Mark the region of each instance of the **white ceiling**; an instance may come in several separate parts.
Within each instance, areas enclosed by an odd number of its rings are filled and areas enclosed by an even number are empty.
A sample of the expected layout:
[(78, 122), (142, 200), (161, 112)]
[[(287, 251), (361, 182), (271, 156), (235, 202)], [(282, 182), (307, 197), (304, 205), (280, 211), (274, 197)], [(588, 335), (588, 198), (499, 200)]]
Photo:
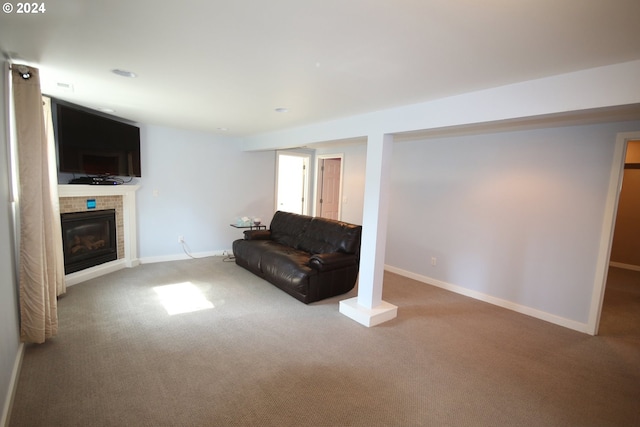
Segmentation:
[[(14, 62), (40, 67), (43, 93), (96, 109), (111, 108), (120, 116), (143, 123), (237, 135), (248, 135), (379, 110), (572, 71), (640, 59), (640, 0), (319, 0), (183, 0), (172, 2), (153, 0), (43, 0), (46, 12), (36, 14), (0, 13), (0, 50)], [(134, 79), (117, 76), (110, 71), (116, 68), (133, 71), (139, 75)], [(275, 113), (277, 107), (288, 107), (288, 113)]]

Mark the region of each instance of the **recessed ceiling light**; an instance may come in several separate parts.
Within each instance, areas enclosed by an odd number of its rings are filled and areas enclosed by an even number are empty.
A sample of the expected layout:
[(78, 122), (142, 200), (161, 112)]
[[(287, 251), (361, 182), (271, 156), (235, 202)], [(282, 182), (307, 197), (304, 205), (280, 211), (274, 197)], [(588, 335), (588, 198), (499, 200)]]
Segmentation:
[(137, 77), (137, 76), (138, 75), (133, 72), (125, 70), (119, 69), (113, 69), (112, 72), (117, 75), (124, 77), (134, 78)]
[(106, 113), (115, 113), (115, 110), (111, 108), (100, 108), (99, 110)]
[(275, 111), (279, 113), (286, 113), (290, 110), (288, 108), (282, 107), (278, 107), (280, 108), (276, 108)]

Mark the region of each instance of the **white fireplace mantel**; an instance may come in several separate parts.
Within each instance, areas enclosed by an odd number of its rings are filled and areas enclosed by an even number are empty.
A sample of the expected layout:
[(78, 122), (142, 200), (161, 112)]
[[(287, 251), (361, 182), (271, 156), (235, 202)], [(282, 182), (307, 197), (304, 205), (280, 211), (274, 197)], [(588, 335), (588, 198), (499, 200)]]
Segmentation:
[(67, 185), (59, 185), (58, 188), (59, 197), (109, 196), (119, 195), (126, 196), (134, 196), (133, 203), (135, 208), (135, 192), (139, 189), (140, 185), (94, 185), (72, 184)]
[(69, 286), (127, 267), (134, 267), (140, 264), (138, 257), (137, 250), (136, 191), (141, 187), (138, 185), (94, 185), (72, 184), (70, 185), (58, 185), (58, 198), (74, 197), (122, 196), (123, 208), (123, 229), (124, 245), (125, 249), (123, 258), (73, 273), (66, 275), (65, 278), (66, 285)]

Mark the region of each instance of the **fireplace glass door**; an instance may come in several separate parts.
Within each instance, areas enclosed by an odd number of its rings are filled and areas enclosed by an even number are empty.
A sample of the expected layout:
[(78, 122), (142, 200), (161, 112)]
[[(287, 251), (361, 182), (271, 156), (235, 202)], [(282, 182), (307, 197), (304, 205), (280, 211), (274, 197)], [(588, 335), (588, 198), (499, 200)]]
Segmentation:
[(61, 214), (64, 253), (65, 275), (117, 259), (116, 222), (114, 209), (71, 213)]

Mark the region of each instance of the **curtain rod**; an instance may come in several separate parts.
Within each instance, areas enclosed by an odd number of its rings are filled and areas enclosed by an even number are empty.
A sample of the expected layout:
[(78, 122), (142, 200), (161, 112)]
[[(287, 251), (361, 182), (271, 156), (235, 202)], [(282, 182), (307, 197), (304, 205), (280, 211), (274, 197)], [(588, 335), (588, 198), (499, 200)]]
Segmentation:
[(29, 67), (29, 66), (22, 64), (13, 64), (9, 61), (9, 69), (12, 70), (15, 68), (19, 72), (21, 77), (25, 80), (27, 80), (31, 78), (32, 77), (32, 73)]

